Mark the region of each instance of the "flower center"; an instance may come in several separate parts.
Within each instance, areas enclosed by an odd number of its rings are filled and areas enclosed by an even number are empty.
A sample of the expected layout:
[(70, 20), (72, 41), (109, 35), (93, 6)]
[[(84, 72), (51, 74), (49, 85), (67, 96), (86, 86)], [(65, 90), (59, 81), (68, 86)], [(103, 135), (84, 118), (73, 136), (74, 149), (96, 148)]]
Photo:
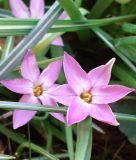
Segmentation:
[(37, 97), (41, 95), (43, 91), (42, 87), (43, 86), (39, 85), (35, 87), (33, 91), (34, 95)]
[(92, 101), (92, 94), (89, 92), (85, 92), (81, 94), (80, 97), (82, 99), (86, 102), (89, 103)]

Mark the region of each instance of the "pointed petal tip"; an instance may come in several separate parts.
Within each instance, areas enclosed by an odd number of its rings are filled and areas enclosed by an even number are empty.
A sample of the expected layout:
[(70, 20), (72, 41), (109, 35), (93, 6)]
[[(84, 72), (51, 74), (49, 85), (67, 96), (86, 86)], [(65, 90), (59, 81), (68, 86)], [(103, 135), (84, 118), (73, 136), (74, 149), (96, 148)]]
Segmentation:
[(13, 129), (15, 130), (19, 128), (20, 126), (13, 123)]
[(32, 50), (28, 50), (25, 56), (26, 57), (30, 56), (34, 56), (34, 52), (33, 54)]
[(104, 121), (102, 122), (112, 126), (119, 126), (120, 124), (115, 118), (115, 121), (111, 122), (107, 121)]
[(119, 126), (121, 124), (117, 122), (115, 125), (115, 126)]
[(64, 53), (64, 57), (69, 56), (69, 55), (65, 50)]
[(119, 126), (120, 124), (120, 123), (116, 121), (117, 122), (110, 123), (112, 122), (103, 122), (106, 123), (112, 126)]
[(110, 65), (113, 66), (114, 62), (115, 64), (116, 58), (113, 58), (107, 62), (106, 65)]
[(57, 38), (53, 40), (51, 44), (56, 46), (60, 46), (63, 47), (64, 46), (63, 39), (61, 37), (57, 37)]
[(16, 122), (15, 121), (13, 116), (13, 129), (15, 130), (21, 127), (22, 125), (23, 127), (23, 124)]
[(131, 93), (131, 92), (135, 91), (135, 89), (127, 87), (126, 88), (127, 89), (126, 93), (127, 91), (126, 95)]

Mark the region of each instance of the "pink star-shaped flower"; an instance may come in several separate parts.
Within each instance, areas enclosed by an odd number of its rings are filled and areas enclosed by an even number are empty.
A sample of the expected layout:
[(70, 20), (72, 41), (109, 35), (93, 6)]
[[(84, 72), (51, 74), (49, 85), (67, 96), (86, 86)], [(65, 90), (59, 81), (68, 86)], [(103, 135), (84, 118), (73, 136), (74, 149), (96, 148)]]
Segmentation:
[(68, 106), (67, 117), (67, 124), (70, 125), (77, 123), (85, 119), (89, 116), (95, 119), (111, 125), (119, 125), (108, 103), (111, 103), (116, 101), (122, 98), (128, 94), (133, 91), (133, 89), (120, 85), (108, 85), (111, 75), (111, 70), (113, 65), (115, 61), (115, 58), (113, 58), (106, 64), (93, 69), (90, 72), (86, 73), (77, 62), (76, 60), (66, 53), (64, 55), (64, 59), (63, 63), (65, 75), (68, 83), (57, 87), (52, 93), (50, 93), (57, 101), (63, 104)]
[[(56, 101), (52, 98), (48, 92), (52, 92), (57, 85), (58, 84), (54, 84), (58, 77), (61, 69), (62, 63), (62, 61), (60, 60), (50, 63), (47, 68), (43, 70), (41, 74), (37, 64), (36, 60), (34, 55), (30, 50), (25, 57), (21, 65), (21, 72), (22, 78), (20, 78), (12, 80), (4, 80), (0, 82), (6, 87), (12, 91), (20, 94), (24, 94), (19, 101), (24, 103), (39, 104), (48, 105), (53, 107), (57, 106), (57, 105)], [(20, 110), (15, 110), (13, 113), (13, 128), (15, 129), (24, 125), (30, 121), (35, 115), (38, 112), (34, 111)], [(63, 122), (64, 122), (64, 117), (62, 114), (58, 113), (49, 113), (59, 120)]]

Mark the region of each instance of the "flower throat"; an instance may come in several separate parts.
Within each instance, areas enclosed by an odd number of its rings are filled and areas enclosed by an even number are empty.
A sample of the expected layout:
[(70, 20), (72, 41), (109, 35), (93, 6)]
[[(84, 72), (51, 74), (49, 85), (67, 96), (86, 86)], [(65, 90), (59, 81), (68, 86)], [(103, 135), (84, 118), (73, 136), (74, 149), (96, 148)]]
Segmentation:
[(83, 92), (80, 96), (80, 98), (84, 100), (85, 102), (90, 103), (91, 103), (92, 99), (92, 94), (89, 92)]

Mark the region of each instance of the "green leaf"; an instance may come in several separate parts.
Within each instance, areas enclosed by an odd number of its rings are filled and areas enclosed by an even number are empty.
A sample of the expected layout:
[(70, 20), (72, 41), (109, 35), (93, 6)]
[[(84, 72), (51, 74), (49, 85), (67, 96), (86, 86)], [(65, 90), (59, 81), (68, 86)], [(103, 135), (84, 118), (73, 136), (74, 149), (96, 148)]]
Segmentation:
[(131, 1), (131, 2), (127, 4), (126, 11), (126, 13), (130, 14), (135, 13), (136, 13), (136, 7), (135, 7), (136, 5), (136, 1)]
[(46, 105), (46, 107), (42, 105), (34, 105), (26, 103), (13, 102), (1, 101), (0, 102), (0, 108), (3, 109), (11, 109), (9, 110), (15, 109), (30, 110), (38, 111), (49, 112), (55, 112), (62, 113), (66, 113), (66, 107), (58, 107), (52, 108), (49, 106), (47, 107)]
[[(86, 21), (86, 18), (84, 17), (79, 9), (78, 5), (72, 0), (67, 1), (65, 0), (58, 0), (60, 4), (64, 9), (72, 20), (77, 20), (79, 21), (83, 20), (81, 21)], [(87, 30), (82, 30), (77, 32), (78, 35), (80, 40), (82, 41), (86, 41), (89, 40), (90, 36), (90, 34), (89, 30), (85, 29)]]
[(8, 37), (7, 37), (5, 46), (4, 47), (4, 48), (1, 59), (3, 60), (3, 59), (7, 58), (10, 53), (11, 49), (12, 50), (14, 43), (14, 37), (10, 36)]
[(129, 33), (136, 34), (136, 25), (134, 24), (128, 23), (124, 23), (122, 26), (122, 30)]
[(130, 60), (135, 63), (136, 63), (136, 53), (135, 55), (136, 51), (136, 45), (121, 45), (123, 46), (119, 46), (119, 50), (127, 57), (130, 59), (128, 60)]
[(126, 37), (118, 38), (114, 40), (115, 46), (125, 45), (129, 45), (136, 44), (136, 36), (130, 36)]
[[(120, 79), (123, 84), (136, 89), (136, 80), (135, 73), (128, 68), (127, 66), (123, 65), (114, 65), (113, 70), (113, 74)], [(128, 78), (125, 78), (126, 77)]]
[(122, 101), (121, 101), (111, 106), (113, 106), (113, 110), (120, 113), (124, 113), (124, 118), (119, 119), (120, 124), (119, 129), (126, 135), (128, 139), (131, 143), (136, 144), (136, 121), (128, 121), (130, 120), (125, 118), (125, 113), (126, 115), (128, 114), (132, 115), (133, 119), (135, 118), (136, 120), (136, 108), (135, 103), (136, 105), (136, 100), (124, 100)]
[(6, 136), (8, 137), (15, 142), (19, 144), (20, 144), (20, 145), (16, 153), (16, 156), (19, 156), (20, 151), (24, 148), (29, 148), (31, 144), (31, 150), (35, 151), (35, 152), (39, 153), (44, 156), (51, 160), (58, 160), (58, 158), (57, 158), (53, 155), (51, 154), (41, 147), (36, 145), (32, 143), (27, 142), (27, 139), (26, 139), (22, 136), (15, 132), (9, 129), (3, 125), (0, 124), (0, 133), (1, 133)]
[(6, 160), (15, 159), (15, 157), (8, 155), (0, 154), (0, 159), (2, 160)]
[(96, 29), (92, 29), (96, 34), (100, 39), (101, 37), (101, 41), (102, 39), (108, 47), (113, 50), (115, 54), (119, 56), (136, 74), (136, 68), (130, 60), (125, 56), (124, 55), (122, 51), (122, 48), (124, 52), (125, 50), (125, 49), (119, 46), (117, 47), (112, 43), (114, 40), (110, 35), (103, 30), (99, 28), (94, 28)]
[(103, 134), (105, 134), (105, 132), (101, 127), (100, 128), (97, 124), (93, 123), (92, 124), (93, 129), (94, 129), (99, 132)]
[(10, 11), (9, 10), (1, 9), (0, 10), (0, 17), (7, 18), (13, 17)]
[(44, 156), (50, 160), (59, 160), (57, 157), (51, 154), (44, 149), (43, 148), (31, 143), (26, 142), (22, 144), (21, 144), (17, 151), (17, 155), (18, 154), (22, 151), (23, 148), (29, 148), (31, 145), (31, 149), (36, 152)]
[(91, 156), (92, 142), (92, 122), (91, 118), (90, 118), (86, 119), (86, 120), (79, 123), (77, 127), (77, 141), (76, 145), (75, 160), (90, 160)]
[(95, 4), (91, 10), (90, 15), (89, 13), (89, 18), (98, 18), (103, 14), (106, 9), (110, 7), (110, 5), (115, 1), (113, 0), (107, 0), (109, 1), (101, 0), (97, 0)]
[[(90, 28), (106, 26), (118, 22), (132, 20), (136, 18), (136, 15), (127, 15), (125, 16), (121, 16), (109, 18), (99, 19), (85, 20), (57, 20), (57, 21), (49, 30), (50, 33), (53, 33), (62, 32), (58, 34), (60, 34), (64, 32), (68, 32), (88, 29)], [(15, 19), (11, 18), (13, 19), (0, 19), (0, 36), (22, 35), (26, 35), (27, 34), (34, 28), (37, 23), (37, 20), (30, 19), (29, 21), (26, 19), (23, 20), (19, 19)]]
[(4, 126), (5, 125), (0, 124), (0, 133), (8, 137), (15, 142), (19, 144), (21, 144), (28, 141), (26, 140), (28, 139), (26, 139), (21, 135), (16, 132), (13, 131)]
[(69, 157), (70, 160), (74, 160), (74, 147), (73, 140), (72, 127), (70, 126), (65, 126), (66, 138), (67, 142), (66, 140), (67, 144), (67, 145)]
[(0, 63), (0, 79), (4, 79), (16, 66), (20, 64), (22, 59), (26, 53), (28, 49), (32, 48), (43, 36), (49, 29), (53, 24), (59, 16), (61, 12), (61, 9), (58, 3), (56, 1), (48, 11), (38, 23), (34, 29), (27, 35), (27, 37), (20, 42), (12, 51), (9, 56)]

